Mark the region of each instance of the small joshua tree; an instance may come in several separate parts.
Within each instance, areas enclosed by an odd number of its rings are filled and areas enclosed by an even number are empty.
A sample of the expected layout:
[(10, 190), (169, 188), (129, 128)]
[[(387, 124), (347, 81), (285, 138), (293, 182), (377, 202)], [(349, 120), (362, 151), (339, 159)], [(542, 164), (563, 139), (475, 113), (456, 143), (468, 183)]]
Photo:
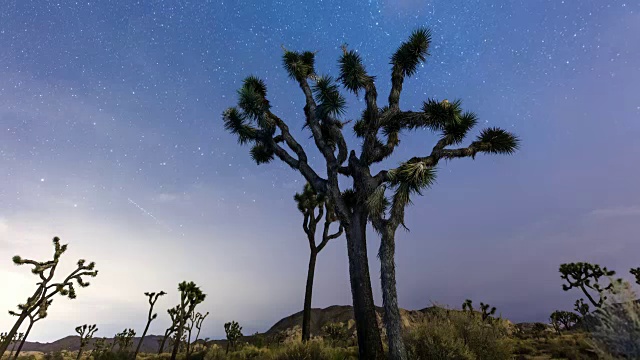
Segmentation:
[(556, 331), (559, 333), (561, 329), (568, 331), (572, 329), (575, 324), (580, 320), (580, 317), (576, 314), (572, 312), (566, 311), (554, 311), (550, 316), (551, 323)]
[(462, 306), (462, 310), (464, 311), (467, 311), (471, 313), (472, 314), (474, 310), (473, 308), (472, 301), (473, 300), (467, 299), (463, 302)]
[[(310, 249), (310, 254), (305, 292), (303, 312), (302, 335), (302, 341), (308, 341), (310, 337), (311, 312), (313, 285), (317, 256), (327, 244), (330, 240), (338, 238), (342, 234), (343, 230), (342, 226), (339, 227), (338, 231), (332, 234), (330, 232), (330, 227), (333, 222), (338, 221), (331, 207), (326, 204), (326, 197), (318, 194), (314, 191), (311, 185), (306, 183), (302, 193), (296, 193), (294, 197), (299, 211), (304, 215), (303, 229), (307, 237)], [(321, 244), (316, 244), (316, 232), (318, 224), (322, 219), (325, 215)]]
[(209, 311), (204, 315), (198, 312), (191, 316), (190, 321), (188, 328), (187, 354), (187, 358), (189, 358), (191, 347), (190, 348), (191, 340), (191, 335), (194, 325), (197, 330), (196, 336), (194, 342), (194, 346), (197, 342), (200, 334), (203, 320), (209, 315)]
[(59, 294), (73, 300), (77, 297), (74, 282), (81, 287), (86, 287), (90, 285), (85, 279), (87, 277), (95, 277), (98, 273), (93, 262), (87, 264), (85, 260), (78, 260), (76, 269), (74, 270), (60, 282), (54, 282), (53, 278), (62, 254), (67, 250), (67, 245), (61, 245), (59, 237), (54, 237), (53, 241), (54, 249), (54, 255), (52, 260), (41, 262), (23, 258), (19, 256), (13, 256), (13, 262), (17, 265), (29, 265), (33, 266), (32, 273), (39, 277), (38, 286), (33, 294), (29, 297), (25, 303), (18, 305), (18, 312), (12, 312), (18, 319), (8, 334), (8, 338), (0, 344), (0, 354), (4, 353), (7, 349), (11, 341), (24, 321), (34, 312), (39, 310), (43, 304), (49, 301), (55, 296)]
[[(34, 324), (47, 316), (47, 310), (53, 301), (53, 299), (49, 300), (41, 303), (40, 307), (37, 312), (28, 313), (29, 325), (15, 354), (13, 358), (17, 360), (18, 357)], [(14, 316), (18, 316), (18, 314), (12, 311), (8, 312)]]
[(82, 354), (85, 347), (93, 337), (93, 336), (98, 329), (96, 324), (91, 325), (85, 324), (84, 325), (76, 327), (75, 330), (80, 336), (80, 348), (79, 348), (76, 360), (80, 359)]
[(640, 285), (640, 267), (636, 268), (634, 268), (630, 269), (630, 273), (635, 277), (635, 280), (636, 284)]
[[(561, 274), (561, 278), (568, 283), (563, 285), (563, 290), (567, 291), (573, 288), (577, 288), (581, 290), (594, 307), (600, 308), (606, 299), (606, 292), (610, 290), (614, 286), (613, 282), (621, 280), (613, 280), (606, 286), (601, 285), (599, 281), (601, 277), (609, 278), (615, 275), (615, 271), (608, 270), (605, 266), (601, 268), (598, 264), (592, 264), (584, 262), (571, 263), (561, 264), (559, 270)], [(597, 293), (598, 301), (588, 290), (588, 289)]]
[(157, 313), (153, 313), (153, 309), (159, 297), (166, 294), (163, 290), (158, 293), (152, 292), (144, 292), (145, 296), (147, 296), (150, 307), (148, 314), (148, 319), (144, 330), (142, 334), (132, 359), (136, 359), (139, 352), (141, 348), (142, 344), (150, 326), (151, 322), (157, 318)]
[(230, 346), (235, 350), (237, 341), (243, 336), (242, 329), (236, 321), (232, 321), (224, 324), (224, 327), (226, 335), (227, 341), (226, 353), (228, 354)]
[(106, 353), (108, 349), (107, 339), (105, 337), (101, 338), (98, 338), (94, 343), (91, 351), (89, 357), (93, 358), (94, 359), (99, 359), (102, 355)]
[(125, 329), (121, 332), (116, 334), (114, 339), (114, 343), (112, 345), (112, 352), (115, 345), (118, 345), (118, 352), (127, 352), (133, 343), (133, 339), (136, 333), (134, 329)]
[(185, 333), (184, 333), (187, 321), (195, 310), (196, 306), (205, 300), (206, 296), (194, 282), (187, 282), (185, 281), (179, 284), (178, 289), (180, 293), (180, 302), (176, 316), (177, 318), (177, 326), (175, 332), (175, 337), (176, 341), (173, 347), (171, 358), (171, 360), (175, 360), (179, 350), (180, 343)]
[(482, 321), (490, 320), (492, 315), (493, 316), (496, 312), (496, 307), (490, 307), (490, 305), (489, 304), (485, 304), (481, 302), (480, 304)]
[(167, 341), (170, 337), (175, 331), (178, 325), (178, 317), (179, 305), (174, 307), (167, 310), (168, 315), (169, 315), (171, 320), (171, 324), (166, 330), (161, 342), (160, 342), (158, 354), (160, 354), (164, 351), (164, 347)]

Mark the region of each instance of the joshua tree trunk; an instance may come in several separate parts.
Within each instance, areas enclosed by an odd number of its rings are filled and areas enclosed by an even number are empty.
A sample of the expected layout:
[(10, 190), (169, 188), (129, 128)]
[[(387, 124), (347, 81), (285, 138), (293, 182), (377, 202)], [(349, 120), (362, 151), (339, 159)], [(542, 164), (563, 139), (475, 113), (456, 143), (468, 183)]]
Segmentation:
[[(150, 319), (147, 323), (145, 328), (142, 334), (133, 356), (133, 359), (135, 360), (137, 358), (137, 354), (138, 354), (140, 350), (144, 339), (147, 333), (150, 326), (151, 321)], [(153, 309), (152, 307), (150, 310), (150, 313), (152, 313)], [(151, 318), (151, 316), (148, 317)]]
[(310, 255), (308, 271), (306, 284), (304, 304), (303, 314), (302, 337), (302, 341), (308, 341), (310, 338), (310, 326), (311, 314), (312, 296), (314, 277), (316, 263), (317, 257), (317, 251), (312, 250)]
[(226, 350), (225, 354), (228, 354), (229, 352), (229, 347), (230, 343), (228, 340), (226, 346)]
[(166, 343), (167, 338), (171, 335), (170, 329), (167, 329), (165, 332), (165, 334), (160, 344), (158, 354), (160, 354), (163, 352), (164, 348), (164, 347)]
[[(78, 353), (76, 359), (76, 360), (80, 360), (83, 352), (84, 347), (82, 346), (81, 346), (78, 351)], [(136, 357), (132, 358), (135, 359), (135, 358)]]
[(353, 302), (354, 314), (358, 337), (359, 355), (360, 359), (380, 360), (385, 359), (376, 314), (371, 284), (366, 244), (367, 212), (357, 204), (351, 216), (351, 221), (345, 228), (348, 252), (350, 280)]
[(381, 238), (381, 242), (378, 255), (381, 263), (381, 282), (384, 311), (384, 320), (389, 348), (389, 354), (388, 358), (391, 360), (407, 360), (407, 353), (402, 338), (401, 319), (396, 288), (395, 265), (394, 261), (395, 249), (395, 229), (386, 227), (383, 232)]
[(17, 360), (18, 356), (19, 355), (28, 336), (34, 324), (33, 320), (32, 322), (31, 320), (30, 323), (19, 346), (13, 358)]

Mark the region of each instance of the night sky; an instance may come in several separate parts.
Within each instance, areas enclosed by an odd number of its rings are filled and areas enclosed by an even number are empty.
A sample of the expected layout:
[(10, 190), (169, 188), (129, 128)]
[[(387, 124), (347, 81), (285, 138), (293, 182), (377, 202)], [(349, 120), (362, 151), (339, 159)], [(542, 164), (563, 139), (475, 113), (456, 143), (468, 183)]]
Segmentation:
[[(147, 316), (145, 291), (168, 291), (158, 303), (159, 317), (149, 332), (161, 334), (169, 321), (165, 310), (177, 303), (177, 282), (193, 279), (209, 296), (199, 310), (212, 312), (204, 324), (203, 336), (222, 337), (224, 321), (238, 320), (247, 334), (268, 329), (277, 320), (302, 309), (308, 249), (292, 194), (304, 186), (301, 176), (279, 162), (258, 167), (222, 126), (221, 111), (235, 103), (236, 91), (244, 77), (253, 73), (266, 81), (274, 113), (286, 120), (317, 166), (322, 163), (303, 125), (303, 95), (281, 67), (281, 44), (292, 50), (317, 50), (317, 72), (335, 75), (342, 42), (359, 51), (370, 73), (377, 76), (380, 103), (385, 103), (390, 86), (390, 55), (415, 27), (428, 26), (433, 32), (431, 55), (416, 76), (406, 81), (401, 105), (404, 110), (418, 109), (426, 98), (462, 99), (464, 109), (477, 112), (482, 126), (500, 126), (521, 136), (522, 149), (512, 157), (480, 156), (440, 164), (437, 184), (407, 210), (408, 231), (398, 231), (397, 272), (400, 307), (417, 310), (435, 303), (458, 307), (467, 298), (490, 303), (512, 321), (544, 321), (554, 309), (571, 310), (578, 293), (563, 293), (557, 269), (561, 262), (589, 261), (610, 267), (628, 278), (628, 268), (640, 266), (640, 39), (640, 2), (619, 0), (461, 1), (286, 1), (51, 1), (3, 0), (0, 9), (0, 275), (0, 331), (8, 330), (13, 320), (6, 312), (32, 293), (37, 279), (28, 270), (11, 264), (13, 254), (44, 260), (52, 255), (51, 238), (57, 235), (70, 246), (60, 270), (72, 268), (79, 257), (96, 262), (100, 273), (89, 288), (78, 290), (77, 300), (55, 299), (48, 318), (35, 327), (29, 340), (50, 341), (72, 333), (75, 325), (98, 323), (98, 336), (110, 336), (128, 326), (141, 331)], [(331, 242), (318, 258), (313, 307), (351, 303), (344, 238)], [(436, 138), (425, 130), (404, 134), (399, 150), (384, 166), (429, 152)], [(378, 238), (370, 232), (369, 252), (376, 302), (381, 304), (377, 256)], [(348, 120), (363, 110), (363, 99), (349, 94)]]

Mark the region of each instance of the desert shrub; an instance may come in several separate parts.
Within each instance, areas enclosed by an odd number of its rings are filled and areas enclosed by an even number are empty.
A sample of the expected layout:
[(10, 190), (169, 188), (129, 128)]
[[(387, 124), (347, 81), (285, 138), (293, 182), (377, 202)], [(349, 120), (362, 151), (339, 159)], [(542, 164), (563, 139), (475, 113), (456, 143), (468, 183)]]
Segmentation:
[(630, 359), (636, 359), (640, 358), (640, 305), (629, 283), (624, 282), (614, 284), (613, 288), (609, 292), (609, 296), (603, 307), (594, 312), (595, 321), (591, 333), (594, 344), (603, 358), (609, 355), (613, 357), (620, 357)]
[(50, 352), (45, 354), (44, 356), (44, 360), (64, 360), (64, 356), (62, 352), (60, 351), (53, 351), (55, 352)]
[(94, 360), (129, 360), (133, 357), (133, 352), (127, 351), (105, 351), (107, 352), (96, 353), (92, 356)]
[(287, 344), (280, 349), (276, 350), (272, 358), (274, 360), (298, 360), (302, 359), (307, 360), (330, 360), (324, 350), (323, 344), (318, 341), (309, 341), (305, 343), (299, 342), (294, 342)]
[(477, 317), (456, 311), (446, 311), (442, 308), (442, 311), (435, 311), (429, 315), (426, 321), (410, 331), (407, 337), (407, 345), (414, 359), (461, 359), (494, 360), (511, 359), (513, 354), (512, 344), (507, 335), (507, 329), (501, 318), (490, 322), (483, 322)]
[(22, 355), (18, 356), (17, 360), (37, 360), (37, 357), (35, 355), (31, 354), (26, 354), (28, 355)]

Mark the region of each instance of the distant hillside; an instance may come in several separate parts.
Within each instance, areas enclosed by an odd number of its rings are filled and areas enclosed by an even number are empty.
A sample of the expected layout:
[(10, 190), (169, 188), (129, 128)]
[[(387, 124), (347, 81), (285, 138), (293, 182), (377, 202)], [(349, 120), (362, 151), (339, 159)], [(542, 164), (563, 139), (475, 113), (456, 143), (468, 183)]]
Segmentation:
[[(351, 306), (334, 305), (323, 309), (318, 308), (312, 309), (311, 318), (311, 336), (322, 336), (322, 327), (328, 323), (335, 322), (346, 323), (351, 331), (355, 332), (354, 314)], [(301, 331), (302, 319), (302, 311), (280, 320), (263, 334), (267, 338), (272, 337), (280, 333), (285, 334), (286, 338), (298, 337)], [(32, 351), (49, 352), (63, 350), (78, 351), (80, 341), (79, 336), (69, 336), (51, 343), (26, 342), (23, 351)], [(429, 307), (419, 310), (410, 310), (400, 309), (403, 327), (410, 328), (423, 321), (430, 312), (434, 311), (437, 307)], [(149, 335), (145, 337), (141, 352), (157, 352), (162, 336)], [(378, 319), (383, 335), (385, 331), (382, 327), (382, 314), (384, 310), (380, 307), (376, 307)], [(208, 344), (217, 344), (223, 347), (227, 344), (225, 340), (212, 340)], [(255, 339), (251, 336), (246, 336), (241, 340), (250, 342)], [(136, 337), (133, 342), (134, 349), (140, 338)], [(91, 349), (95, 339), (93, 339), (87, 348)], [(110, 338), (106, 341), (111, 344), (114, 340)]]

